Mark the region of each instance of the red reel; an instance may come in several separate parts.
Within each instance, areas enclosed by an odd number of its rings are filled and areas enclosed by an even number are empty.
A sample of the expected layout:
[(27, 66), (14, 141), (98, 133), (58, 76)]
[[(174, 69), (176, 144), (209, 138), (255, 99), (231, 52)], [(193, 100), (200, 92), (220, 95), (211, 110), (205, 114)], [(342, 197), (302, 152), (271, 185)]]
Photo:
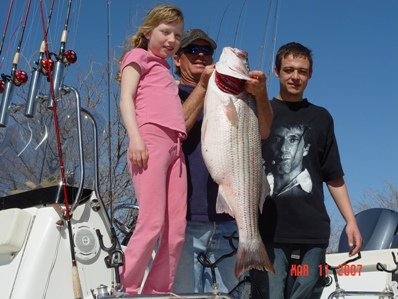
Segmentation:
[(0, 93), (3, 93), (4, 91), (4, 81), (2, 80), (0, 80)]
[(28, 81), (28, 76), (26, 72), (22, 70), (20, 70), (15, 73), (14, 85), (15, 84), (16, 86), (20, 86), (24, 84)]
[(67, 65), (75, 63), (77, 60), (77, 55), (74, 50), (69, 50), (65, 52), (64, 57), (64, 63)]
[(42, 62), (42, 66), (41, 71), (43, 75), (48, 76), (49, 72), (51, 72), (53, 70), (54, 66), (54, 61), (50, 59), (44, 59)]

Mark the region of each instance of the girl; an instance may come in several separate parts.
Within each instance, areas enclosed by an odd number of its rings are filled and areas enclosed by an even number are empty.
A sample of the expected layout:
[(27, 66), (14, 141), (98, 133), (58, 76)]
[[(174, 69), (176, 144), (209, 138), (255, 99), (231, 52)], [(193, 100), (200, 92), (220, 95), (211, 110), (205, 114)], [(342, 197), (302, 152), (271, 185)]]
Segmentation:
[(159, 294), (171, 292), (177, 266), (184, 239), (186, 220), (187, 183), (185, 161), (181, 148), (181, 142), (186, 136), (182, 107), (178, 94), (178, 87), (169, 70), (170, 66), (165, 59), (175, 54), (180, 46), (184, 23), (183, 14), (178, 8), (168, 5), (160, 5), (153, 8), (147, 15), (136, 33), (131, 39), (132, 49), (124, 53), (120, 60), (121, 64), (117, 79), (121, 84), (120, 109), (129, 138), (128, 163), (140, 210), (136, 227), (125, 251), (125, 263), (120, 272), (122, 284), (128, 294), (138, 294), (146, 269), (151, 259), (152, 253), (160, 237), (156, 255), (142, 290), (142, 294)]

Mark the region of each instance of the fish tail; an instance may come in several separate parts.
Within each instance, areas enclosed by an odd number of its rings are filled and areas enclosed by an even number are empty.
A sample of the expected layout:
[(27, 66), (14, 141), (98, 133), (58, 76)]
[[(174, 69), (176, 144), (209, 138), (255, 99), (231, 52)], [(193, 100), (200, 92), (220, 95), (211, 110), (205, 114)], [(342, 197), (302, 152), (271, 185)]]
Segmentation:
[(263, 271), (266, 270), (271, 273), (275, 274), (275, 270), (272, 263), (269, 258), (264, 245), (262, 242), (255, 242), (254, 247), (247, 244), (239, 244), (238, 247), (236, 260), (235, 267), (235, 276), (238, 277), (242, 275), (245, 272), (251, 269), (255, 269)]

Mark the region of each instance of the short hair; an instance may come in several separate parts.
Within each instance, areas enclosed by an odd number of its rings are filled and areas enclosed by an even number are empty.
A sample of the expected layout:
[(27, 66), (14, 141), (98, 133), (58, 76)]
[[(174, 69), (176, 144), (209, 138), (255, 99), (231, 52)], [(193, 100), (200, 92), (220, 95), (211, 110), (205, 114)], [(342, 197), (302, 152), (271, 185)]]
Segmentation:
[(276, 55), (275, 62), (275, 66), (279, 73), (280, 69), (281, 71), (282, 58), (286, 58), (288, 55), (292, 54), (294, 58), (301, 57), (299, 56), (304, 57), (308, 59), (310, 63), (310, 67), (309, 71), (312, 72), (313, 68), (312, 50), (306, 47), (299, 43), (294, 42), (290, 42), (280, 47)]
[(302, 133), (301, 137), (303, 138), (305, 146), (306, 145), (310, 142), (310, 141), (312, 137), (312, 129), (310, 125), (308, 124), (298, 122), (294, 121), (289, 121), (287, 120), (280, 125), (280, 127), (283, 127), (289, 130), (296, 129), (300, 130)]

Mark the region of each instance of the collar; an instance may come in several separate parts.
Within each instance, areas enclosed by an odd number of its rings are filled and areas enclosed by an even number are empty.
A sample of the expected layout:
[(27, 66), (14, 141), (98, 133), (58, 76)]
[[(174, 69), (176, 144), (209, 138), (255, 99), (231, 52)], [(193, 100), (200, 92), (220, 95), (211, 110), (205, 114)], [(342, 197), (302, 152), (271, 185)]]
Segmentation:
[(296, 186), (300, 186), (300, 187), (304, 192), (309, 193), (312, 191), (312, 183), (311, 178), (307, 169), (304, 169), (303, 171), (292, 180), (278, 193), (274, 193), (274, 177), (272, 173), (267, 174), (267, 179), (269, 183), (270, 187), (270, 194), (278, 196), (290, 190)]

